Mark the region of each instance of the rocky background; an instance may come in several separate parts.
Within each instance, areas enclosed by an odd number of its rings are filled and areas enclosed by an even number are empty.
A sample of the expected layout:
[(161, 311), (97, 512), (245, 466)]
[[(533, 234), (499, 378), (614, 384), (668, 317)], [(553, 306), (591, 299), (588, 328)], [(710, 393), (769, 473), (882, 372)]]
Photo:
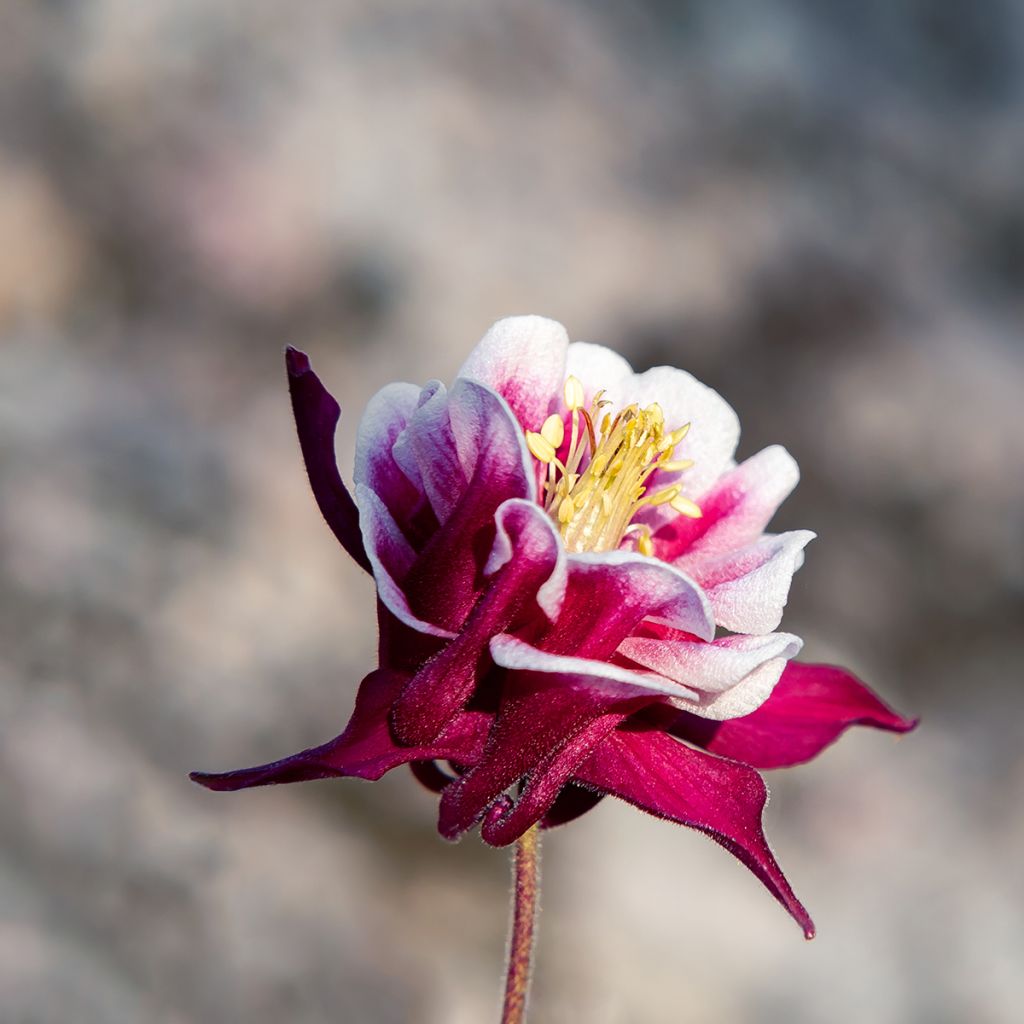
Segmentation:
[(951, 3), (826, 0), (518, 3), (207, 0), (6, 0), (0, 13), (0, 1019), (7, 1024), (479, 1022), (496, 1019), (508, 887), (506, 856), (471, 839), (448, 847), (433, 832), (434, 801), (403, 772), (376, 785), (325, 783), (223, 797), (189, 785), (186, 770), (231, 768), (280, 756), (338, 732), (374, 649), (372, 588), (333, 542), (308, 493), (290, 419), (281, 354), (286, 341), (307, 350), (347, 411), (337, 448), (348, 466), (359, 409), (389, 379), (448, 378), (492, 320), (512, 312), (545, 312), (582, 338), (620, 347), (636, 365), (681, 364), (722, 391), (744, 421), (743, 456), (779, 441), (801, 461), (805, 479), (776, 522), (819, 531), (792, 593), (785, 627), (806, 636), (808, 658), (846, 662), (924, 725), (910, 738), (853, 734), (810, 767), (773, 775), (769, 825), (778, 855), (820, 927), (811, 945), (744, 869), (703, 838), (610, 803), (548, 840), (535, 1021), (605, 1024), (712, 1022), (1008, 1024), (1021, 1018), (1024, 882), (1023, 617), (1024, 8), (1010, 0)]

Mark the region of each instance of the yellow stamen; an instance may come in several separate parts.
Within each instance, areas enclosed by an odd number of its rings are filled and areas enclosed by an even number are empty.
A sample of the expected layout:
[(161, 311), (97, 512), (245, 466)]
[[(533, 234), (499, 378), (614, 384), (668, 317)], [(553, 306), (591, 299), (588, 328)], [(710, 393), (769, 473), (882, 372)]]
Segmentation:
[(553, 414), (545, 420), (540, 433), (542, 437), (556, 450), (562, 445), (564, 438), (564, 423), (561, 417), (557, 414)]
[(681, 459), (677, 460), (668, 460), (659, 462), (658, 469), (665, 472), (680, 472), (690, 468), (694, 465), (694, 460), (690, 459)]
[(701, 508), (693, 501), (681, 495), (677, 495), (670, 503), (671, 508), (682, 515), (692, 518), (702, 518), (703, 514)]
[(552, 463), (556, 456), (556, 450), (549, 440), (539, 433), (531, 431), (526, 431), (526, 440), (527, 446), (532, 455), (539, 461), (545, 464)]
[(615, 549), (629, 536), (641, 554), (653, 556), (654, 546), (649, 525), (631, 522), (641, 507), (670, 505), (678, 514), (694, 517), (702, 515), (698, 506), (682, 494), (683, 484), (678, 482), (650, 491), (647, 481), (656, 472), (680, 473), (694, 465), (691, 459), (671, 457), (689, 430), (689, 424), (667, 432), (663, 408), (655, 402), (643, 408), (634, 403), (613, 413), (603, 411), (610, 404), (599, 390), (585, 409), (583, 384), (572, 375), (566, 380), (564, 394), (571, 431), (567, 430), (565, 413), (555, 413), (547, 418), (539, 432), (526, 431), (527, 446), (536, 459), (547, 467), (542, 484), (543, 504), (557, 524), (569, 551), (602, 551)]
[(567, 407), (571, 412), (582, 408), (585, 400), (585, 395), (582, 383), (575, 376), (571, 375), (567, 379), (564, 386), (564, 399)]

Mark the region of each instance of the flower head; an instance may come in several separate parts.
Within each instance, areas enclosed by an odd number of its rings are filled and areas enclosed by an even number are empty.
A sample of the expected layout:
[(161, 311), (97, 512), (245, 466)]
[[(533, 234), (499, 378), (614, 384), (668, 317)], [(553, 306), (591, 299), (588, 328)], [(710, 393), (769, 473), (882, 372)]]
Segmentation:
[(722, 397), (683, 371), (663, 366), (638, 374), (606, 347), (570, 342), (562, 325), (539, 317), (514, 317), (495, 324), (469, 357), (450, 389), (440, 383), (388, 385), (371, 400), (358, 429), (352, 498), (337, 469), (333, 438), (340, 410), (299, 351), (287, 350), (287, 368), (300, 443), (316, 501), (341, 544), (374, 578), (378, 596), (379, 666), (362, 681), (349, 725), (335, 740), (271, 764), (223, 774), (195, 773), (196, 782), (220, 790), (328, 777), (376, 778), (407, 763), (421, 782), (440, 794), (439, 830), (452, 839), (477, 826), (489, 844), (508, 845), (536, 823), (551, 827), (575, 819), (608, 794), (710, 835), (748, 866), (811, 936), (814, 928), (767, 846), (760, 823), (767, 792), (758, 770), (807, 762), (853, 723), (904, 733), (915, 725), (889, 709), (850, 673), (838, 668), (793, 662), (802, 640), (778, 629), (792, 579), (812, 532), (765, 533), (767, 523), (798, 480), (797, 465), (784, 449), (772, 446), (737, 465), (738, 420)]

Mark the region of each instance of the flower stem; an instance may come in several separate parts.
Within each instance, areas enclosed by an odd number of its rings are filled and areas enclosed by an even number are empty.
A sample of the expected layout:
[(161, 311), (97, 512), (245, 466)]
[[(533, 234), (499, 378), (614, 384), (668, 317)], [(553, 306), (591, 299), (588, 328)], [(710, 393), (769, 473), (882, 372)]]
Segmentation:
[(530, 980), (535, 921), (536, 917), (540, 882), (539, 875), (539, 859), (540, 833), (539, 826), (533, 826), (517, 841), (514, 862), (514, 884), (512, 929), (509, 946), (507, 979), (501, 1024), (521, 1024), (525, 1020), (527, 999)]

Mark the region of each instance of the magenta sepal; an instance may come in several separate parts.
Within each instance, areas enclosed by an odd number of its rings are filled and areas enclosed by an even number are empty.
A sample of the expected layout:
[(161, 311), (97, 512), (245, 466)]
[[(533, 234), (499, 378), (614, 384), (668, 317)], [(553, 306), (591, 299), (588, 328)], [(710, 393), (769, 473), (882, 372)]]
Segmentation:
[(251, 768), (219, 773), (192, 772), (189, 778), (211, 790), (230, 791), (256, 786), (304, 781), (334, 777), (354, 777), (375, 781), (395, 767), (412, 762), (439, 760), (475, 763), (481, 752), (491, 716), (476, 712), (467, 712), (456, 717), (434, 743), (418, 746), (401, 746), (392, 739), (388, 724), (389, 709), (407, 677), (400, 673), (379, 670), (369, 674), (361, 684), (352, 716), (344, 732), (334, 740), (283, 759)]
[(743, 717), (715, 723), (685, 712), (680, 712), (669, 728), (673, 733), (714, 753), (762, 769), (789, 767), (807, 762), (836, 740), (849, 726), (860, 725), (898, 733), (910, 732), (917, 724), (917, 720), (903, 717), (884, 704), (872, 691), (851, 673), (839, 667), (790, 661), (769, 698), (755, 712)]
[(753, 768), (696, 750), (658, 730), (623, 728), (610, 733), (587, 760), (575, 770), (573, 779), (597, 792), (616, 796), (651, 814), (704, 832), (733, 854), (752, 871), (801, 926), (807, 939), (814, 937), (814, 924), (802, 904), (798, 901), (772, 853), (763, 834), (762, 813), (768, 796), (764, 781)]

